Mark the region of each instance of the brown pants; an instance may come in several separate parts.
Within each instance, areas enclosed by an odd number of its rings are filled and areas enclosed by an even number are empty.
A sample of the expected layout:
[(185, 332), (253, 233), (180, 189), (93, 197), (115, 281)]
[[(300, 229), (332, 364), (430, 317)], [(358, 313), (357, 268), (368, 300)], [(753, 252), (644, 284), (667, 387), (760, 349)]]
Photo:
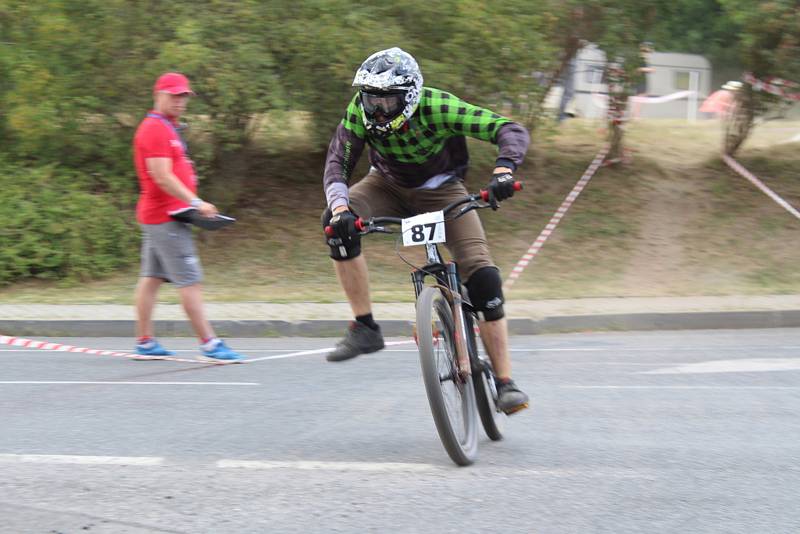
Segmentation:
[[(467, 195), (468, 191), (462, 182), (449, 182), (434, 190), (405, 188), (395, 184), (373, 170), (349, 189), (350, 208), (360, 217), (364, 219), (375, 216), (386, 216), (406, 218), (423, 213), (440, 210), (449, 204)], [(446, 246), (453, 258), (457, 262), (462, 281), (467, 281), (474, 272), (481, 268), (494, 266), (480, 219), (474, 210), (455, 220), (445, 222)]]

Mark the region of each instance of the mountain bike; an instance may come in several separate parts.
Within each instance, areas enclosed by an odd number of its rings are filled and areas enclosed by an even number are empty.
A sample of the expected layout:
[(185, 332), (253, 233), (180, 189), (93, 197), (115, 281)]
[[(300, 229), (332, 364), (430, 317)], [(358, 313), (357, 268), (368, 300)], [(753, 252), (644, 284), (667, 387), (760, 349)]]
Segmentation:
[[(457, 219), (472, 210), (488, 208), (488, 191), (482, 190), (476, 194), (470, 194), (452, 203), (440, 211), (421, 214), (410, 218), (380, 217), (356, 220), (356, 228), (361, 235), (376, 233), (395, 233), (387, 225), (401, 225), (404, 246), (424, 245), (426, 249), (426, 265), (414, 269), (411, 275), (416, 297), (416, 323), (414, 335), (419, 351), (422, 374), (429, 403), (438, 433), (447, 453), (456, 464), (462, 466), (470, 465), (477, 458), (478, 444), (478, 418), (490, 440), (502, 440), (506, 415), (497, 409), (498, 394), (491, 362), (487, 355), (478, 349), (476, 337), (478, 320), (477, 313), (470, 302), (466, 288), (461, 282), (456, 263), (444, 261), (437, 244), (446, 242), (445, 221)], [(522, 190), (522, 184), (516, 181), (514, 190)], [(334, 230), (327, 226), (325, 232), (330, 236)], [(454, 216), (449, 216), (458, 208)]]

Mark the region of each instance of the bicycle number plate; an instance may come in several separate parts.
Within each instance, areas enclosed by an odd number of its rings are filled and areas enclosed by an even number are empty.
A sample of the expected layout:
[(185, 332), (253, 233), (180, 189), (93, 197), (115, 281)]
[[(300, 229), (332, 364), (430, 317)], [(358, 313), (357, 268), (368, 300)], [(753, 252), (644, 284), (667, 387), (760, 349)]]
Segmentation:
[(423, 214), (402, 220), (402, 228), (403, 242), (404, 246), (410, 246), (445, 242), (445, 230), (444, 215), (443, 211), (438, 211)]

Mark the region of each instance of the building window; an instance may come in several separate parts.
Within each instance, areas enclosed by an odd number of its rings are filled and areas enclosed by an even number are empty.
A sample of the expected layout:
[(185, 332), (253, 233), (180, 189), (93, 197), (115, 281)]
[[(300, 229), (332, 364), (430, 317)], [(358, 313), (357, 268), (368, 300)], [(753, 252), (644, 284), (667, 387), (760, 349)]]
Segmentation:
[(691, 73), (690, 71), (675, 71), (675, 88), (678, 90), (689, 90), (690, 87)]
[(602, 83), (604, 68), (601, 66), (587, 66), (585, 72), (585, 81), (592, 84), (598, 84)]

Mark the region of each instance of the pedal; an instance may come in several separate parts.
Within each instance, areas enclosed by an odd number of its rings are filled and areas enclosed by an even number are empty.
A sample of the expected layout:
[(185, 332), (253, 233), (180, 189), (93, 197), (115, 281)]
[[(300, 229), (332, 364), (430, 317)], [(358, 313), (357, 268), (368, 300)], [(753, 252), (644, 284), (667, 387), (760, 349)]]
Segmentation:
[(506, 415), (512, 415), (529, 407), (529, 403), (526, 402), (526, 403), (513, 407), (503, 411)]

